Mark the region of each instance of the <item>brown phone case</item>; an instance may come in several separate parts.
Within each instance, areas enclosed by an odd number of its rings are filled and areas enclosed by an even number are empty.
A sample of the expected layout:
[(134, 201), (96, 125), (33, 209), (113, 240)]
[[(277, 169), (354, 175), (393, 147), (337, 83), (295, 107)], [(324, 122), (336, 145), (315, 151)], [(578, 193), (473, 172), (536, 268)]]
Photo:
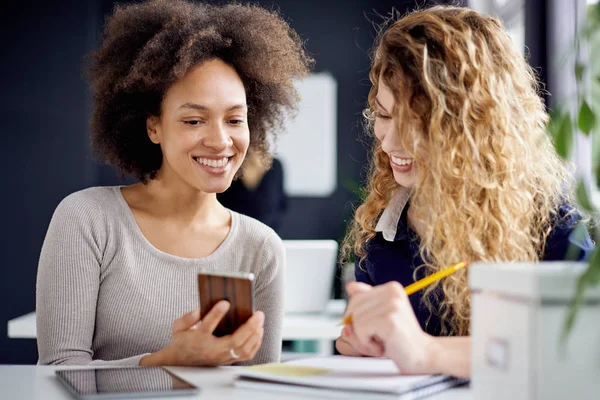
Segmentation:
[(225, 336), (231, 334), (251, 317), (254, 311), (254, 297), (253, 293), (254, 289), (253, 275), (249, 274), (246, 276), (232, 276), (209, 274), (198, 274), (198, 285), (200, 301), (201, 319), (206, 316), (215, 304), (222, 300), (227, 300), (231, 305), (229, 310), (220, 322), (213, 334), (218, 337)]

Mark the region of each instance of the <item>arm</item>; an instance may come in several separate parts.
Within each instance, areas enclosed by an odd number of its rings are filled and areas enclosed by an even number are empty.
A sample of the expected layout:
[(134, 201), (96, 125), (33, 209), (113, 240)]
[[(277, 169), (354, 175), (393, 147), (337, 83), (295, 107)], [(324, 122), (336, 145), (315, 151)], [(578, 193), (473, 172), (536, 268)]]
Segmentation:
[(345, 315), (352, 315), (351, 334), (353, 340), (357, 340), (360, 344), (381, 343), (383, 355), (393, 360), (402, 374), (445, 374), (455, 376), (465, 377), (470, 375), (470, 345), (471, 341), (469, 337), (434, 337), (424, 332), (419, 324), (403, 287), (395, 281), (375, 287), (371, 287), (361, 283), (352, 283), (347, 286), (350, 299)]
[[(424, 366), (421, 370), (413, 372), (423, 374), (440, 374), (449, 375), (457, 377), (470, 377), (470, 371), (471, 337), (430, 337), (430, 341), (425, 347), (426, 361)], [(347, 338), (343, 336), (336, 341), (336, 347), (341, 354), (349, 356), (361, 356), (367, 353), (371, 349), (365, 349), (364, 354), (356, 351), (350, 342), (351, 338)], [(360, 348), (363, 344), (357, 343), (354, 345)], [(380, 356), (383, 354), (380, 353), (373, 356)], [(348, 336), (352, 336), (351, 329)], [(382, 351), (382, 349), (378, 349), (375, 351)]]
[(276, 362), (280, 362), (284, 307), (283, 301), (284, 297), (285, 251), (283, 243), (276, 233), (272, 232), (265, 240), (262, 249), (257, 259), (261, 266), (260, 271), (256, 278), (255, 307), (257, 311), (263, 311), (265, 315), (264, 328), (264, 336), (261, 348), (253, 359), (239, 365), (249, 365)]
[(426, 371), (431, 374), (440, 374), (449, 375), (457, 377), (469, 377), (471, 373), (470, 363), (471, 349), (471, 339), (468, 335), (464, 337), (433, 337), (427, 352), (429, 359)]
[(83, 365), (100, 364), (123, 365), (137, 365), (142, 355), (113, 361), (94, 360), (92, 346), (96, 315), (96, 307), (100, 283), (101, 268), (104, 249), (107, 242), (107, 232), (103, 213), (99, 206), (89, 195), (80, 192), (69, 196), (60, 203), (53, 216), (42, 248), (38, 268), (36, 298), (36, 307), (39, 360), (39, 364), (72, 364)]

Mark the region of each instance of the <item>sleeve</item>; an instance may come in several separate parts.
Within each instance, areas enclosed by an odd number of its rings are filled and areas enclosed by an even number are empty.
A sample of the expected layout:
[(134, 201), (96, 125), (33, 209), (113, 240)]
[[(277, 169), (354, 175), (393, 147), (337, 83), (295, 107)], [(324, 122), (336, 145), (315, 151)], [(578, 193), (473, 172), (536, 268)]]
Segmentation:
[(569, 260), (584, 261), (588, 260), (594, 248), (594, 244), (590, 236), (585, 223), (578, 211), (571, 207), (563, 206), (559, 212), (559, 222), (555, 224), (546, 241), (546, 245), (542, 259), (544, 261), (552, 261)]
[(355, 277), (357, 282), (360, 282), (365, 283), (370, 285), (374, 285), (374, 283), (370, 277), (368, 271), (364, 265), (364, 261), (362, 267), (359, 263), (359, 259), (360, 258), (355, 255)]
[(42, 248), (38, 268), (36, 294), (36, 316), (39, 364), (85, 365), (98, 364), (121, 365), (138, 365), (140, 360), (145, 354), (121, 360), (106, 361), (93, 359), (92, 343), (95, 329), (96, 308), (99, 289), (102, 260), (107, 239), (107, 232), (104, 214), (94, 199), (88, 194), (80, 192), (66, 197), (58, 206), (52, 218)]
[(262, 254), (258, 260), (262, 260), (262, 267), (256, 279), (255, 294), (256, 310), (265, 312), (263, 344), (253, 360), (241, 363), (238, 365), (249, 365), (279, 362), (281, 356), (284, 309), (284, 295), (285, 261), (285, 249), (282, 240), (272, 231), (264, 242)]

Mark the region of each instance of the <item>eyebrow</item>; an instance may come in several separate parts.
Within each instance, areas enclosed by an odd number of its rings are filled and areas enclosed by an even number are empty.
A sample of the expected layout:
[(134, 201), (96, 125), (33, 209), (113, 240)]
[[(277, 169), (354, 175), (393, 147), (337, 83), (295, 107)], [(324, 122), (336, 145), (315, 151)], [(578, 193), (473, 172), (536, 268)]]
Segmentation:
[[(192, 103), (185, 103), (178, 108), (181, 109), (191, 109), (203, 111), (208, 111), (211, 109), (208, 107), (200, 104)], [(226, 110), (227, 112), (240, 109), (246, 109), (248, 105), (244, 104), (237, 104), (230, 107)]]
[(381, 108), (385, 113), (389, 113), (389, 111), (387, 111), (385, 107), (382, 106), (380, 102), (377, 98), (376, 96), (374, 100), (376, 104), (379, 108)]

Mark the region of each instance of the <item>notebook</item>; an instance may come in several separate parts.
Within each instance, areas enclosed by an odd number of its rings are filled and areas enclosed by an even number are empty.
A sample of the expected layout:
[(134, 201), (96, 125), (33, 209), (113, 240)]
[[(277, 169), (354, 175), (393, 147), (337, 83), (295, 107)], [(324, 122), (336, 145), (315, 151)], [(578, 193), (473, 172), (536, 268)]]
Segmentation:
[(423, 398), (453, 387), (467, 384), (469, 380), (440, 375), (400, 375), (394, 363), (390, 359), (359, 357), (332, 356), (328, 357), (307, 358), (283, 363), (265, 364), (239, 369), (235, 385), (241, 388), (267, 390), (326, 397), (349, 398), (353, 397), (414, 399)]

